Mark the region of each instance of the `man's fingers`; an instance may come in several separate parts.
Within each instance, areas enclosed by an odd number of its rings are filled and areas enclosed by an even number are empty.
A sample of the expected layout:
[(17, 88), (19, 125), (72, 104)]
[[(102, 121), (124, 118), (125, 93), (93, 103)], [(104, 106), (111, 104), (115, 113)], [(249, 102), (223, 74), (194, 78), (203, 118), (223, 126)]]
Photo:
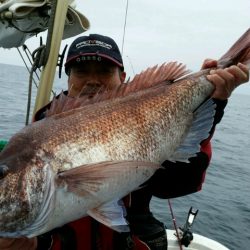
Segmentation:
[(211, 59), (205, 59), (202, 65), (201, 69), (206, 69), (210, 68), (217, 67), (217, 60)]
[(231, 94), (234, 89), (241, 84), (246, 83), (249, 79), (249, 70), (247, 66), (240, 63), (238, 65), (234, 65), (229, 67), (230, 68), (222, 69), (218, 69), (212, 70), (210, 71), (210, 75), (207, 76), (207, 79), (212, 82), (215, 87), (214, 93), (212, 95), (213, 98), (215, 98), (223, 100), (228, 98)]
[(216, 74), (209, 75), (208, 74), (207, 79), (213, 83), (215, 87), (215, 89), (212, 95), (212, 98), (223, 100), (226, 100), (231, 94), (232, 90), (223, 77), (222, 77), (218, 74), (214, 73)]
[(249, 66), (241, 63), (238, 63), (237, 66), (241, 69), (242, 69), (247, 75), (250, 69), (250, 64)]
[(234, 75), (236, 82), (237, 86), (241, 84), (242, 83), (247, 82), (249, 79), (249, 71), (246, 65), (240, 64), (239, 63), (236, 67), (236, 65), (232, 66), (227, 69), (226, 70), (233, 75)]

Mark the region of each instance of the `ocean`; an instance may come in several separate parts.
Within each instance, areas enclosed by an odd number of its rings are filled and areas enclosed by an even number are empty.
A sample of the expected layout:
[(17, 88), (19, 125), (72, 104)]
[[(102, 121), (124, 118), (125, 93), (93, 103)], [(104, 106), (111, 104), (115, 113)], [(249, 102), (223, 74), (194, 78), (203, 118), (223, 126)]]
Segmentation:
[[(218, 241), (232, 250), (248, 250), (250, 246), (250, 166), (249, 162), (250, 136), (249, 126), (250, 116), (250, 95), (233, 94), (227, 107), (222, 121), (217, 127), (213, 140), (213, 156), (210, 167), (208, 168), (205, 182), (201, 191), (184, 197), (173, 199), (171, 201), (173, 212), (178, 226), (182, 226), (186, 222), (186, 217), (191, 206), (199, 211), (193, 226), (193, 232), (200, 234)], [(0, 64), (0, 122), (0, 140), (7, 140), (15, 133), (23, 127), (25, 123), (29, 75), (24, 67), (2, 64)], [(167, 199), (163, 200), (154, 198), (151, 204), (152, 210), (156, 217), (166, 224), (167, 228), (174, 229)], [(67, 77), (62, 79), (56, 78), (55, 91), (58, 93), (67, 87)], [(34, 99), (36, 88), (33, 86), (33, 95), (32, 102), (34, 105)], [(176, 183), (182, 185), (177, 178)]]

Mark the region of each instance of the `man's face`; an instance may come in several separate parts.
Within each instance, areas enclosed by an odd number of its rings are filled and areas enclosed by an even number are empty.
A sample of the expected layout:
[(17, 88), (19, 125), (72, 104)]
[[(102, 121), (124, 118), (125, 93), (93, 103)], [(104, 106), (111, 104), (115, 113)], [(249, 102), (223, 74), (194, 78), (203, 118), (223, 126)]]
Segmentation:
[(105, 89), (110, 90), (115, 88), (124, 82), (126, 74), (120, 71), (119, 67), (108, 61), (87, 61), (79, 64), (73, 65), (70, 70), (68, 81), (68, 88), (69, 92), (68, 95), (72, 97), (82, 94), (91, 97), (96, 93), (101, 90)]

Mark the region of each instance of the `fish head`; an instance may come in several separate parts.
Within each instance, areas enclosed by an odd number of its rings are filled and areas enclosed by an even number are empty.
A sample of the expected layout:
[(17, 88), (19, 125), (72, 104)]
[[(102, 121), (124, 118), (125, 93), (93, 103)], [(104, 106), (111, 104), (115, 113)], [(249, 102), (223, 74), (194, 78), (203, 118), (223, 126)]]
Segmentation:
[(8, 144), (6, 147), (0, 154), (0, 237), (19, 237), (28, 235), (31, 228), (35, 223), (40, 214), (46, 198), (47, 184), (48, 184), (47, 179), (48, 176), (46, 163), (43, 162), (40, 157), (34, 154), (34, 148), (32, 151), (31, 146), (21, 147), (17, 142)]

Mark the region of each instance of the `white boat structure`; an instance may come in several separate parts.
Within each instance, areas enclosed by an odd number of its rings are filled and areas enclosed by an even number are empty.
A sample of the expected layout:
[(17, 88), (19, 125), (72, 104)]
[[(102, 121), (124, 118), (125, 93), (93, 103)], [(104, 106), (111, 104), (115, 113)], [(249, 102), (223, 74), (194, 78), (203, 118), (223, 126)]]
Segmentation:
[[(17, 48), (24, 45), (24, 42), (31, 37), (43, 31), (48, 30), (47, 40), (44, 53), (45, 55), (40, 65), (35, 65), (35, 68), (40, 67), (42, 68), (36, 99), (35, 107), (33, 112), (36, 112), (40, 108), (49, 102), (51, 95), (54, 78), (55, 74), (56, 66), (58, 66), (59, 51), (62, 39), (64, 39), (78, 35), (85, 31), (89, 28), (89, 23), (87, 18), (75, 9), (74, 0), (2, 0), (0, 4), (0, 47), (5, 48)], [(167, 229), (168, 241), (168, 250), (175, 250), (181, 249), (190, 250), (227, 250), (229, 249), (216, 241), (198, 234), (192, 234), (193, 238), (188, 246), (180, 245), (179, 237), (176, 236), (176, 231)], [(1, 141), (0, 137), (0, 151), (5, 145), (5, 141)], [(34, 70), (34, 65), (32, 65), (32, 69), (30, 71)], [(29, 119), (26, 119), (27, 124)]]
[(188, 247), (182, 246), (182, 248), (181, 249), (178, 241), (178, 237), (177, 239), (175, 230), (169, 230), (168, 228), (167, 232), (168, 242), (168, 249), (171, 250), (181, 250), (179, 249), (188, 250), (229, 250), (229, 248), (228, 248), (216, 241), (198, 234), (194, 233), (193, 235), (193, 239)]
[(198, 213), (198, 210), (193, 210), (192, 206), (188, 213), (187, 218), (185, 224), (181, 227), (177, 228), (176, 221), (173, 212), (170, 200), (168, 200), (170, 212), (172, 217), (173, 223), (175, 230), (166, 229), (168, 241), (168, 249), (171, 250), (229, 250), (229, 249), (218, 242), (214, 240), (192, 232), (192, 227), (196, 217)]

